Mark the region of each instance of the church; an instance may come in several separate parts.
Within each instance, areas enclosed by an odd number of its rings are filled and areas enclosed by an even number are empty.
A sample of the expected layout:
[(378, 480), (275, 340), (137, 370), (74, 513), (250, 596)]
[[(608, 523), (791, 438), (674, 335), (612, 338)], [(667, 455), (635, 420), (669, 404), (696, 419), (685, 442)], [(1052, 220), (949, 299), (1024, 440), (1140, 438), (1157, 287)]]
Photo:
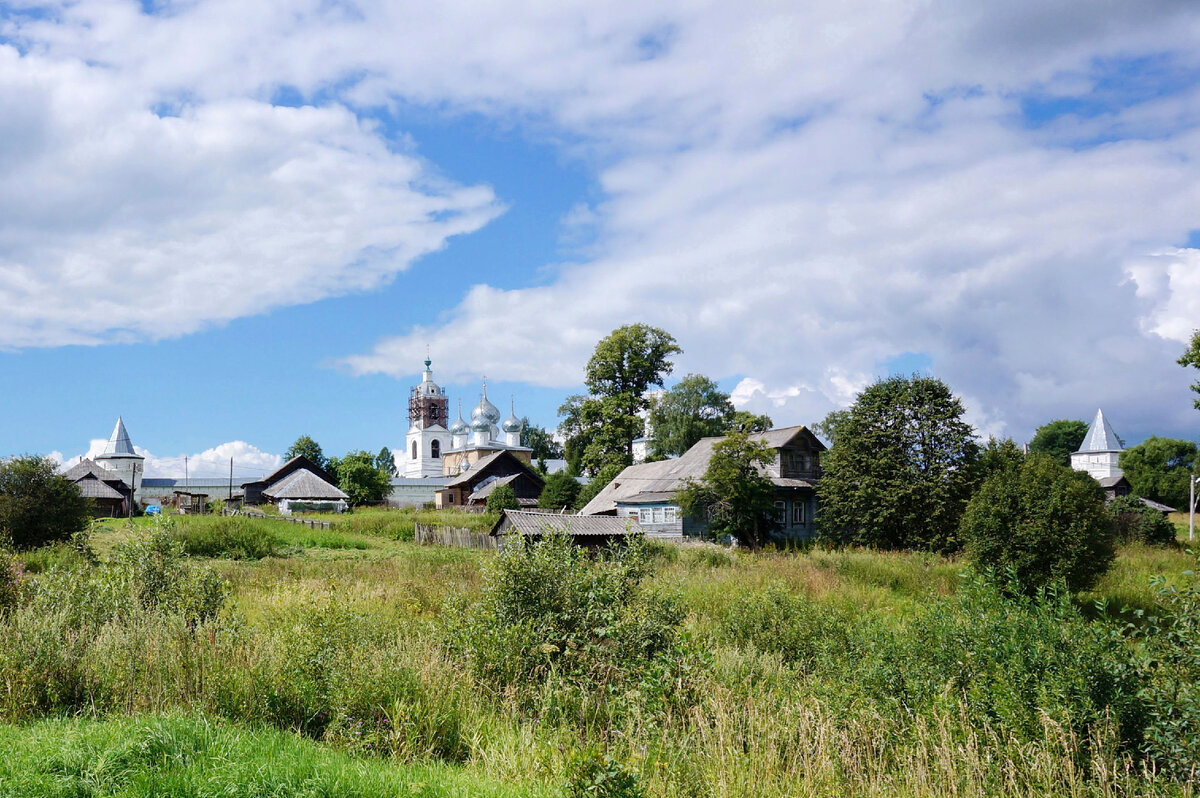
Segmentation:
[(434, 382), (431, 361), (427, 356), (421, 382), (411, 389), (409, 403), (409, 426), (400, 470), (405, 478), (436, 478), (457, 476), (487, 456), (506, 450), (527, 465), (531, 463), (532, 450), (521, 445), (522, 423), (510, 405), (510, 416), (501, 422), (501, 411), (488, 399), (485, 379), (479, 403), (470, 413), (470, 423), (463, 420), (460, 400), (456, 421), (449, 423), (447, 391)]

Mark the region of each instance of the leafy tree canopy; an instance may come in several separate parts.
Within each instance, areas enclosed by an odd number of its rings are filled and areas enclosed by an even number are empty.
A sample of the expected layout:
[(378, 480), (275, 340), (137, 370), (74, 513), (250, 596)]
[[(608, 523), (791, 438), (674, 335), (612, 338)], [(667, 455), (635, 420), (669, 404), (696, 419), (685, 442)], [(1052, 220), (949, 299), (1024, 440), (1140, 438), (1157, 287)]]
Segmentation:
[(548, 475), (545, 481), (544, 487), (539, 499), (539, 507), (547, 509), (560, 510), (564, 508), (570, 510), (576, 507), (576, 503), (581, 487), (578, 481), (574, 477), (562, 472)]
[(729, 420), (726, 431), (731, 432), (759, 433), (769, 431), (774, 425), (769, 415), (759, 415), (746, 411), (735, 411)]
[(1119, 463), (1135, 494), (1177, 508), (1186, 508), (1189, 500), (1189, 488), (1188, 481), (1197, 463), (1197, 445), (1190, 441), (1151, 436), (1142, 443), (1121, 453)]
[(760, 547), (777, 527), (774, 517), (775, 487), (768, 477), (759, 472), (759, 467), (771, 463), (776, 453), (766, 444), (750, 440), (748, 433), (734, 431), (715, 445), (704, 475), (698, 482), (689, 482), (677, 493), (677, 500), (687, 516), (708, 519), (710, 533), (718, 537), (731, 536), (744, 546)]
[(1104, 490), (1088, 475), (1058, 464), (1048, 454), (1031, 455), (1023, 462), (991, 473), (971, 500), (963, 516), (961, 532), (970, 558), (982, 569), (993, 572), (1000, 580), (1012, 574), (1023, 591), (1031, 594), (1061, 578), (1071, 590), (1085, 589), (1106, 571), (1115, 555), (1112, 523), (1104, 503)]
[(341, 458), (334, 458), (329, 462), (330, 470), (337, 476), (339, 488), (349, 496), (348, 501), (351, 506), (381, 503), (391, 492), (391, 473), (379, 468), (376, 457), (364, 450), (351, 451)]
[(1029, 445), (1030, 454), (1046, 454), (1063, 466), (1070, 466), (1070, 455), (1079, 450), (1087, 434), (1088, 426), (1084, 421), (1063, 419), (1049, 422), (1039, 427)]
[(563, 448), (553, 437), (551, 433), (541, 427), (533, 426), (527, 417), (522, 419), (523, 427), (521, 438), (521, 445), (528, 447), (533, 450), (531, 457), (536, 460), (559, 459), (563, 458)]
[(971, 426), (963, 420), (963, 405), (939, 379), (915, 375), (911, 377), (895, 376), (879, 381), (865, 389), (850, 408), (838, 414), (830, 427), (834, 444), (823, 458), (823, 475), (817, 490), (821, 504), (820, 529), (822, 536), (832, 541), (883, 548), (952, 551), (959, 547), (957, 532), (962, 511), (977, 481), (978, 448)]
[(520, 504), (511, 486), (509, 485), (501, 485), (490, 493), (486, 500), (486, 505), (489, 512), (500, 514), (505, 510), (515, 510), (520, 509)]
[(650, 426), (653, 432), (652, 455), (657, 458), (681, 455), (701, 438), (720, 435), (728, 431), (735, 412), (728, 394), (720, 390), (716, 383), (703, 375), (689, 374), (654, 402), (649, 414)]
[(573, 473), (595, 474), (609, 465), (628, 465), (632, 460), (632, 441), (643, 433), (644, 425), (638, 413), (648, 408), (647, 391), (651, 386), (658, 386), (673, 369), (672, 355), (681, 352), (673, 337), (661, 329), (642, 324), (619, 327), (598, 343), (586, 368), (585, 383), (591, 393), (587, 396), (572, 396), (558, 409), (562, 420), (558, 430), (566, 441), (565, 452)]
[(91, 517), (92, 509), (91, 502), (80, 495), (78, 487), (57, 472), (57, 463), (50, 459), (32, 455), (9, 457), (0, 462), (0, 543), (6, 542), (18, 549), (28, 549), (67, 539), (86, 528)]
[(283, 458), (285, 462), (297, 456), (304, 456), (317, 465), (326, 470), (330, 470), (330, 462), (325, 456), (320, 445), (308, 435), (302, 435), (285, 451)]
[[(1200, 329), (1194, 331), (1188, 348), (1177, 362), (1182, 366), (1189, 366), (1200, 369)], [(1191, 389), (1198, 394), (1200, 394), (1200, 380), (1192, 384)], [(1200, 397), (1194, 401), (1195, 408), (1200, 409)]]
[(399, 472), (396, 466), (394, 456), (390, 448), (383, 446), (375, 458), (374, 464), (376, 468), (384, 472), (390, 477), (395, 477), (399, 476)]

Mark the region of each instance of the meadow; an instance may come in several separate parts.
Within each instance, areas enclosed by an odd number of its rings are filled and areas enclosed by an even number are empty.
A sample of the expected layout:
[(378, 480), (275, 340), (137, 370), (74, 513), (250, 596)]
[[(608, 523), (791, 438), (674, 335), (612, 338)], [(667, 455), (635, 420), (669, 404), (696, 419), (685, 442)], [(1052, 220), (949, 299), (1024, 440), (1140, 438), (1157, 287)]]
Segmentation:
[(506, 554), (413, 545), (410, 525), (431, 520), (483, 527), (487, 519), (407, 512), (360, 512), (320, 531), (268, 519), (194, 517), (99, 524), (88, 542), (28, 554), (0, 625), (0, 795), (411, 795), (778, 796), (1191, 795), (1197, 713), (1170, 702), (1193, 688), (1196, 662), (1164, 653), (1171, 611), (1169, 591), (1197, 561), (1182, 549), (1126, 546), (1112, 569), (1090, 593), (1013, 600), (952, 558), (850, 549), (743, 553), (710, 545), (646, 546), (596, 561), (556, 544)]

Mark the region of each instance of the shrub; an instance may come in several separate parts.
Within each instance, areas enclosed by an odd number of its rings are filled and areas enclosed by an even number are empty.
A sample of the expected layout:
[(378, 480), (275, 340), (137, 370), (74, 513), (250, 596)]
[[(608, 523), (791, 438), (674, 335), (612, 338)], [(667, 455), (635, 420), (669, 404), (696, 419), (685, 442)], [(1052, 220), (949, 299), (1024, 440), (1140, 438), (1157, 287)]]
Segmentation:
[(1176, 541), (1176, 531), (1174, 525), (1160, 512), (1144, 504), (1136, 496), (1119, 496), (1108, 504), (1108, 510), (1113, 523), (1116, 540), (1123, 543), (1139, 542), (1156, 545), (1171, 544)]
[(31, 549), (51, 542), (68, 540), (75, 533), (85, 529), (91, 516), (91, 502), (81, 496), (78, 487), (57, 473), (57, 464), (52, 459), (33, 456), (19, 456), (0, 461), (0, 538), (5, 538), (19, 550)]
[(501, 485), (493, 490), (488, 496), (486, 501), (486, 505), (489, 512), (498, 514), (506, 510), (515, 510), (520, 509), (520, 504), (511, 486), (507, 485)]
[(959, 530), (970, 558), (982, 571), (1013, 575), (1022, 590), (1031, 595), (1061, 578), (1072, 591), (1088, 588), (1107, 569), (1115, 555), (1112, 524), (1104, 505), (1103, 489), (1086, 474), (1059, 465), (1046, 455), (1036, 455), (990, 474), (968, 505)]
[(224, 605), (228, 588), (218, 573), (208, 567), (195, 565), (187, 559), (183, 544), (176, 540), (164, 524), (117, 545), (114, 550), (111, 563), (97, 570), (105, 592), (116, 598), (115, 614), (123, 614), (132, 608), (153, 609), (168, 614), (178, 614), (192, 622), (200, 622), (214, 617)]
[(548, 476), (539, 499), (539, 508), (559, 510), (564, 507), (568, 510), (574, 508), (581, 486), (575, 478), (563, 472), (559, 472)]
[(740, 596), (729, 605), (722, 629), (730, 640), (741, 645), (751, 644), (760, 650), (779, 654), (786, 663), (802, 666), (805, 670), (837, 652), (847, 650), (848, 644), (847, 632), (853, 627), (852, 619), (843, 612), (788, 593), (779, 585), (772, 585), (763, 593)]
[(568, 765), (568, 782), (566, 792), (568, 798), (642, 798), (644, 793), (639, 784), (639, 777), (637, 773), (626, 769), (620, 762), (593, 749), (589, 749), (574, 754)]
[(486, 568), (480, 603), (467, 610), (451, 614), (448, 644), (468, 654), (479, 679), (511, 690), (544, 682), (552, 675), (585, 691), (599, 690), (595, 703), (602, 704), (621, 692), (616, 685), (639, 683), (642, 699), (650, 706), (680, 692), (676, 672), (682, 652), (679, 628), (685, 613), (676, 601), (641, 585), (650, 565), (640, 538), (595, 556), (572, 544), (565, 534), (554, 534), (535, 542), (512, 538)]
[(0, 615), (16, 606), (20, 600), (25, 580), (24, 564), (11, 552), (0, 549)]
[(1157, 610), (1135, 634), (1144, 645), (1138, 667), (1145, 682), (1141, 695), (1146, 704), (1148, 719), (1143, 749), (1159, 769), (1184, 780), (1193, 781), (1200, 775), (1200, 736), (1196, 732), (1200, 725), (1200, 621), (1200, 557), (1194, 568), (1183, 573), (1178, 584), (1172, 584), (1162, 577), (1154, 577), (1153, 583), (1157, 589)]

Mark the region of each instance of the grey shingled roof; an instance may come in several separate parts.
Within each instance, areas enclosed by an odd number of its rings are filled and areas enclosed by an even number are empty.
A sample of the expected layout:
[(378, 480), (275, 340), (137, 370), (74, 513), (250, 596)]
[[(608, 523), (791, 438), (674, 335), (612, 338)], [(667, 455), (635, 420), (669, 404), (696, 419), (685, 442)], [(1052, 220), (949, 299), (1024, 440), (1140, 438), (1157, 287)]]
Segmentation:
[(299, 500), (303, 499), (344, 500), (348, 498), (347, 494), (307, 469), (302, 468), (295, 471), (279, 482), (270, 486), (263, 491), (263, 495), (276, 499), (288, 499)]
[(475, 491), (468, 497), (470, 501), (485, 501), (495, 489), (501, 486), (510, 484), (520, 476), (520, 474), (514, 474), (498, 478), (489, 482)]
[(103, 481), (90, 474), (75, 482), (82, 496), (86, 498), (120, 500), (125, 499), (121, 493)]
[(492, 530), (493, 535), (514, 532), (523, 535), (541, 536), (551, 532), (565, 531), (572, 536), (623, 536), (629, 534), (640, 534), (644, 531), (633, 517), (567, 515), (523, 510), (505, 510), (504, 515)]
[(1118, 437), (1102, 411), (1098, 409), (1096, 416), (1078, 452), (1093, 452), (1097, 453), (1110, 452), (1119, 452), (1125, 450)]
[[(642, 494), (660, 495), (673, 494), (688, 480), (699, 480), (706, 470), (714, 447), (724, 437), (708, 437), (700, 440), (678, 458), (629, 466), (615, 479), (598, 493), (581, 511), (582, 515), (614, 512), (618, 501), (624, 503)], [(762, 442), (775, 449), (783, 447), (807, 429), (803, 425), (770, 430), (750, 436), (751, 440)], [(808, 487), (812, 484), (802, 480), (777, 478), (771, 480), (781, 487)]]
[(103, 481), (111, 480), (120, 482), (120, 478), (92, 460), (85, 458), (65, 472), (63, 476), (70, 481), (76, 482), (89, 476), (91, 476)]

